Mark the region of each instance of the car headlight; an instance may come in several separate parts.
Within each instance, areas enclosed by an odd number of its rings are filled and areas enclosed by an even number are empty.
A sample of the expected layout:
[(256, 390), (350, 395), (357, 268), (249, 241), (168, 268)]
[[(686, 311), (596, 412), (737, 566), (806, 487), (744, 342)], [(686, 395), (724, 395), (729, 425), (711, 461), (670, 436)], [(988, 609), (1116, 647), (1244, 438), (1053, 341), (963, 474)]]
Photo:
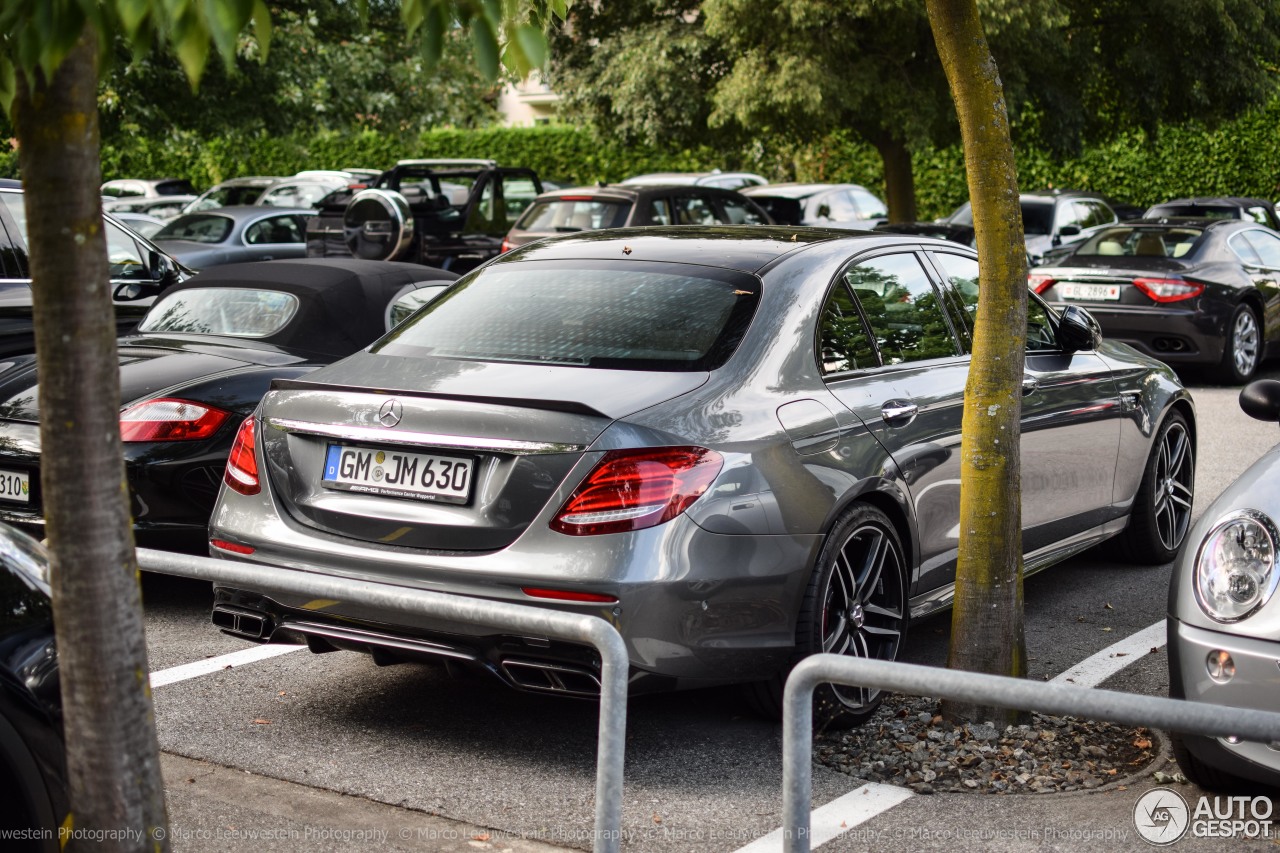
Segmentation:
[(1199, 606), (1211, 618), (1220, 622), (1234, 622), (1246, 618), (1266, 603), (1275, 591), (1280, 575), (1276, 570), (1277, 543), (1280, 539), (1274, 523), (1266, 514), (1253, 510), (1239, 510), (1219, 520), (1202, 543), (1195, 563), (1194, 592)]

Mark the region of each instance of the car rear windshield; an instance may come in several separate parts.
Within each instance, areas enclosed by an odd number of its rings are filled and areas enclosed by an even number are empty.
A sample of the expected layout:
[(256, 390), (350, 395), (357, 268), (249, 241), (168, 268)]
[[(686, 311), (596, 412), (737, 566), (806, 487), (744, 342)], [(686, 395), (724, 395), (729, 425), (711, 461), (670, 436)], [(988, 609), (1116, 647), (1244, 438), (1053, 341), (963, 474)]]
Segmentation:
[(225, 216), (214, 214), (189, 214), (176, 219), (157, 232), (153, 239), (162, 240), (166, 239), (185, 240), (212, 244), (221, 243), (228, 237), (234, 225), (233, 220)]
[(620, 227), (624, 225), (632, 203), (620, 200), (612, 200), (583, 197), (565, 197), (534, 202), (515, 225), (516, 230), (551, 233), (564, 233)]
[(1146, 226), (1142, 227), (1115, 227), (1100, 232), (1083, 243), (1073, 254), (1080, 255), (1133, 257), (1157, 257), (1180, 258), (1191, 254), (1195, 249), (1203, 233), (1203, 229), (1184, 226), (1163, 228)]
[(239, 288), (191, 288), (170, 293), (157, 300), (138, 326), (139, 332), (162, 333), (182, 333), (254, 338), (268, 337), (282, 330), (298, 311), (299, 299), (292, 294), (271, 290)]
[(373, 352), (392, 355), (560, 365), (610, 369), (673, 372), (711, 370), (723, 364), (738, 346), (759, 301), (759, 279), (738, 271), (660, 262), (570, 261), (531, 261), (492, 266), (456, 286), (373, 346)]

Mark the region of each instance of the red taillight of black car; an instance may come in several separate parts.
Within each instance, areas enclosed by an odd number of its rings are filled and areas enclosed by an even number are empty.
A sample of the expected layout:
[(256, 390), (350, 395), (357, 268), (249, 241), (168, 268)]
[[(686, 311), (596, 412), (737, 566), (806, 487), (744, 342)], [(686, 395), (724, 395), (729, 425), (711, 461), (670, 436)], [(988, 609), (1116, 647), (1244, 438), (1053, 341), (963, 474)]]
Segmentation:
[(257, 461), (254, 417), (250, 416), (243, 423), (239, 429), (229, 454), (224, 481), (233, 490), (244, 495), (256, 495), (261, 491)]
[(1038, 295), (1043, 294), (1043, 292), (1056, 283), (1055, 279), (1049, 276), (1040, 274), (1028, 274), (1028, 286)]
[(570, 496), (550, 524), (552, 529), (568, 535), (594, 535), (637, 530), (659, 525), (681, 514), (707, 490), (722, 468), (723, 458), (714, 451), (698, 447), (666, 447), (645, 449), (609, 451)]
[(1160, 303), (1166, 303), (1184, 300), (1197, 296), (1204, 291), (1204, 285), (1176, 278), (1135, 278), (1132, 284), (1154, 301)]
[(157, 442), (199, 440), (212, 436), (229, 416), (229, 412), (212, 406), (176, 398), (158, 398), (133, 405), (123, 411), (120, 417), (121, 434), (123, 442)]

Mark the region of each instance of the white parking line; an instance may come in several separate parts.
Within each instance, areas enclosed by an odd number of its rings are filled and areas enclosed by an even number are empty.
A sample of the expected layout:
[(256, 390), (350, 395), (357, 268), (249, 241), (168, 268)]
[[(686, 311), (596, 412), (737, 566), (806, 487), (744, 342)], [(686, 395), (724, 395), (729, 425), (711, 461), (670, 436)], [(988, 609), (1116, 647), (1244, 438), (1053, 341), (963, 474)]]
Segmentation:
[(187, 664), (152, 672), (150, 676), (150, 684), (153, 689), (162, 686), (206, 675), (218, 671), (290, 653), (308, 649), (306, 645), (262, 645), (232, 653)]
[(1100, 651), (1051, 679), (1051, 683), (1066, 683), (1093, 688), (1155, 648), (1163, 647), (1166, 642), (1166, 621), (1162, 620)]
[[(913, 791), (896, 786), (878, 783), (867, 783), (813, 811), (810, 818), (811, 830), (811, 848), (815, 848), (835, 838), (839, 835), (914, 796)], [(739, 849), (736, 853), (771, 853), (782, 850), (783, 830), (779, 828)]]

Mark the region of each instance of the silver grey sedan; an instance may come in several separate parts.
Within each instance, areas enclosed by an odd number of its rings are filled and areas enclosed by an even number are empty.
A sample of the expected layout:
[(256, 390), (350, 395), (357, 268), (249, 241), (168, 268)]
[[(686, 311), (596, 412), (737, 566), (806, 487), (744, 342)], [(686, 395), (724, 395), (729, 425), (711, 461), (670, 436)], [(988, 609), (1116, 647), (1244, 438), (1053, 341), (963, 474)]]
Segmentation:
[[(1170, 587), (1168, 629), (1170, 692), (1173, 697), (1236, 707), (1275, 710), (1280, 704), (1280, 601), (1275, 595), (1280, 580), (1277, 553), (1280, 548), (1280, 447), (1275, 446), (1252, 465), (1210, 505), (1190, 532), (1187, 546), (1175, 566)], [(1242, 741), (1173, 734), (1174, 755), (1187, 778), (1205, 788), (1223, 790), (1239, 789), (1259, 784), (1280, 787), (1280, 742), (1267, 745)], [(1260, 420), (1280, 422), (1280, 381), (1260, 379), (1243, 389), (1240, 398), (1243, 411)]]
[[(911, 620), (951, 605), (958, 538), (960, 428), (979, 275), (975, 253), (964, 246), (916, 237), (815, 229), (737, 226), (604, 231), (540, 241), (488, 262), (367, 350), (294, 381), (278, 381), (242, 427), (210, 527), (211, 553), (221, 557), (598, 615), (618, 627), (630, 652), (633, 692), (744, 682), (753, 707), (777, 715), (783, 678), (798, 659), (818, 651), (895, 659)], [(1023, 520), (1027, 570), (1031, 573), (1114, 536), (1137, 561), (1168, 562), (1187, 535), (1194, 484), (1195, 416), (1190, 398), (1169, 368), (1123, 345), (1103, 342), (1096, 323), (1079, 307), (1057, 312), (1032, 295), (1023, 398)], [(214, 624), (248, 639), (364, 651), (378, 659), (467, 661), (518, 688), (587, 697), (598, 693), (598, 664), (591, 648), (457, 624), (415, 621), (341, 601), (317, 604), (264, 585), (216, 591)], [(880, 700), (873, 691), (827, 687), (818, 708), (830, 725), (864, 720)]]

